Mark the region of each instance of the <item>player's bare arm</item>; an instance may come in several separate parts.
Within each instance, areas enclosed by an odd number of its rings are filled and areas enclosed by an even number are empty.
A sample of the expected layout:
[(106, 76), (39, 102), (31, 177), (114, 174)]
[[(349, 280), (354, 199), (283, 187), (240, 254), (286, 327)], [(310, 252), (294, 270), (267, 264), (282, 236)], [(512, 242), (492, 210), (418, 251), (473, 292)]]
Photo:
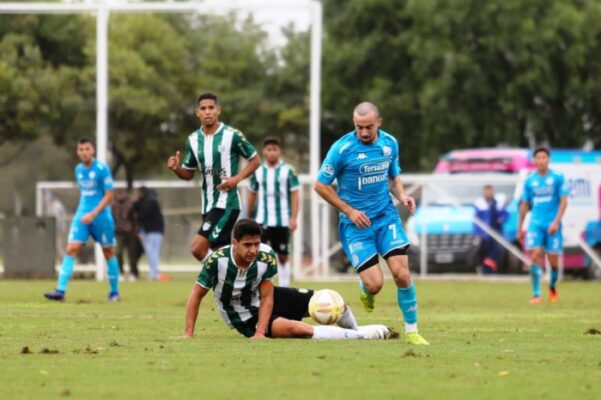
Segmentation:
[(409, 210), (412, 215), (416, 209), (415, 201), (412, 197), (405, 194), (403, 184), (399, 176), (398, 176), (390, 180), (390, 189), (392, 194)]
[(248, 177), (259, 167), (261, 162), (258, 154), (253, 157), (249, 159), (247, 165), (237, 174), (235, 176), (223, 178), (221, 184), (217, 186), (217, 189), (221, 191), (228, 191), (234, 189), (240, 182)]
[(530, 207), (529, 203), (522, 201), (520, 203), (519, 213), (519, 217), (517, 233), (517, 238), (520, 242), (524, 238), (523, 225), (526, 215), (530, 209)]
[(252, 339), (262, 339), (266, 338), (266, 332), (270, 317), (273, 311), (274, 297), (274, 287), (272, 281), (264, 281), (259, 285), (260, 303), (258, 314), (258, 321), (255, 333)]
[(87, 225), (91, 223), (96, 217), (100, 213), (111, 203), (113, 195), (113, 190), (106, 190), (103, 198), (99, 204), (90, 212), (86, 214), (82, 217), (81, 222)]
[(209, 291), (209, 289), (203, 287), (198, 284), (195, 284), (189, 297), (186, 306), (186, 321), (185, 332), (184, 336), (187, 338), (192, 338), (194, 334), (195, 326), (198, 315), (199, 309), (201, 302), (204, 297)]
[(560, 204), (558, 212), (552, 224), (549, 226), (548, 231), (551, 234), (555, 234), (558, 230), (562, 219), (568, 204), (568, 201), (567, 196), (561, 196), (560, 200)]
[(195, 170), (191, 170), (187, 169), (181, 167), (180, 162), (180, 152), (176, 150), (176, 153), (168, 158), (167, 167), (175, 173), (180, 179), (187, 180), (191, 180), (195, 174)]
[(289, 226), (290, 232), (294, 232), (296, 229), (298, 225), (297, 220), (299, 210), (300, 200), (299, 194), (299, 190), (295, 190), (291, 191), (291, 216), (289, 222)]
[(247, 213), (248, 213), (247, 217), (250, 218), (256, 202), (257, 196), (257, 192), (249, 191), (247, 197)]
[(314, 186), (314, 190), (327, 202), (343, 213), (359, 228), (366, 228), (371, 226), (371, 221), (366, 214), (359, 210), (353, 208), (340, 198), (332, 186), (317, 181)]

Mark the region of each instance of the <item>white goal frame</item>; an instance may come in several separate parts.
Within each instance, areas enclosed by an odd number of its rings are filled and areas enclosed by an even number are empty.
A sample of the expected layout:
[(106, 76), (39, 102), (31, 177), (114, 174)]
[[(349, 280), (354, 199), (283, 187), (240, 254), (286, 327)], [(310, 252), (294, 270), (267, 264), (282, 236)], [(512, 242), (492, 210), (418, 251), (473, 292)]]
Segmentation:
[[(225, 11), (267, 9), (308, 10), (311, 16), (310, 69), (310, 176), (317, 176), (320, 164), (320, 106), (323, 10), (320, 2), (313, 0), (264, 0), (249, 2), (242, 0), (212, 0), (181, 2), (158, 2), (118, 3), (99, 0), (95, 2), (77, 3), (24, 3), (14, 2), (0, 3), (0, 14), (96, 14), (97, 19), (96, 30), (96, 143), (97, 159), (106, 162), (108, 138), (108, 21), (111, 13), (183, 13), (194, 12), (206, 14)], [(316, 193), (312, 193), (311, 200), (312, 260), (319, 260), (319, 234), (320, 230), (319, 219), (319, 199)], [(98, 271), (97, 277), (102, 279), (102, 255), (99, 247), (96, 248)]]

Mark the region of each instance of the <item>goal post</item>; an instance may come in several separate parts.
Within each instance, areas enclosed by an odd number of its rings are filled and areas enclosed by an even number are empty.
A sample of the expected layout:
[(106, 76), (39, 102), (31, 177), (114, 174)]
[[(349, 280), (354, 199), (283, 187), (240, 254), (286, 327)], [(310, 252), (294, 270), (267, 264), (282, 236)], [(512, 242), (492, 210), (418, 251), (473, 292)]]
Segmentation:
[[(96, 31), (96, 144), (97, 158), (102, 161), (107, 160), (108, 132), (108, 24), (111, 13), (186, 13), (193, 12), (205, 14), (232, 11), (251, 11), (260, 9), (299, 10), (308, 10), (311, 18), (310, 63), (310, 124), (309, 128), (310, 142), (310, 159), (309, 172), (312, 177), (317, 175), (320, 163), (320, 106), (323, 10), (321, 2), (313, 0), (290, 0), (285, 2), (276, 0), (259, 0), (251, 2), (240, 0), (203, 0), (205, 1), (171, 2), (156, 2), (118, 3), (107, 1), (76, 3), (60, 3), (38, 2), (28, 3), (12, 2), (0, 3), (0, 14), (84, 14), (95, 13), (97, 18)], [(320, 230), (318, 214), (319, 210), (319, 198), (312, 191), (310, 213), (314, 222), (311, 226), (312, 240), (312, 260), (319, 259), (319, 238)], [(102, 255), (99, 247), (96, 247), (96, 256), (98, 268), (97, 278), (102, 279), (103, 270), (100, 266), (102, 262)]]

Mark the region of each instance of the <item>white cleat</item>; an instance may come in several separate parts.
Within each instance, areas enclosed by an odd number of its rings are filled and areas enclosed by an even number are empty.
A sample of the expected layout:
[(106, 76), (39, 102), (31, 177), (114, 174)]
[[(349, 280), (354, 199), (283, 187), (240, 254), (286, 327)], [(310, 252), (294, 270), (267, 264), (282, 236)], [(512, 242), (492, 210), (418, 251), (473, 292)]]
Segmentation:
[(362, 339), (375, 340), (379, 339), (380, 340), (393, 338), (398, 337), (398, 333), (394, 332), (384, 325), (375, 324), (377, 325), (371, 325), (359, 326), (357, 329)]

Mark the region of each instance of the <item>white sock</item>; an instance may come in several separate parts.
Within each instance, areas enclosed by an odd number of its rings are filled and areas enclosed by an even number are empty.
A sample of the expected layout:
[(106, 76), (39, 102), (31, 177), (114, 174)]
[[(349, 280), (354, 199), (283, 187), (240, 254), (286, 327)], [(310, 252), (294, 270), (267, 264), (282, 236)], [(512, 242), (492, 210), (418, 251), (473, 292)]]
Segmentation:
[(314, 331), (312, 339), (334, 339), (338, 340), (347, 339), (358, 339), (362, 338), (358, 331), (354, 330), (331, 326), (318, 325), (313, 327)]
[(357, 330), (358, 326), (357, 322), (351, 310), (349, 305), (347, 303), (346, 308), (346, 309), (339, 321), (338, 320), (337, 325), (343, 328), (355, 330)]
[(407, 323), (405, 323), (405, 333), (407, 334), (411, 333), (418, 332), (417, 323), (411, 323), (413, 324)]
[(280, 264), (278, 270), (279, 286), (282, 287), (289, 287), (290, 285), (290, 277), (291, 275), (290, 270), (290, 266), (289, 262), (285, 262), (287, 263)]

